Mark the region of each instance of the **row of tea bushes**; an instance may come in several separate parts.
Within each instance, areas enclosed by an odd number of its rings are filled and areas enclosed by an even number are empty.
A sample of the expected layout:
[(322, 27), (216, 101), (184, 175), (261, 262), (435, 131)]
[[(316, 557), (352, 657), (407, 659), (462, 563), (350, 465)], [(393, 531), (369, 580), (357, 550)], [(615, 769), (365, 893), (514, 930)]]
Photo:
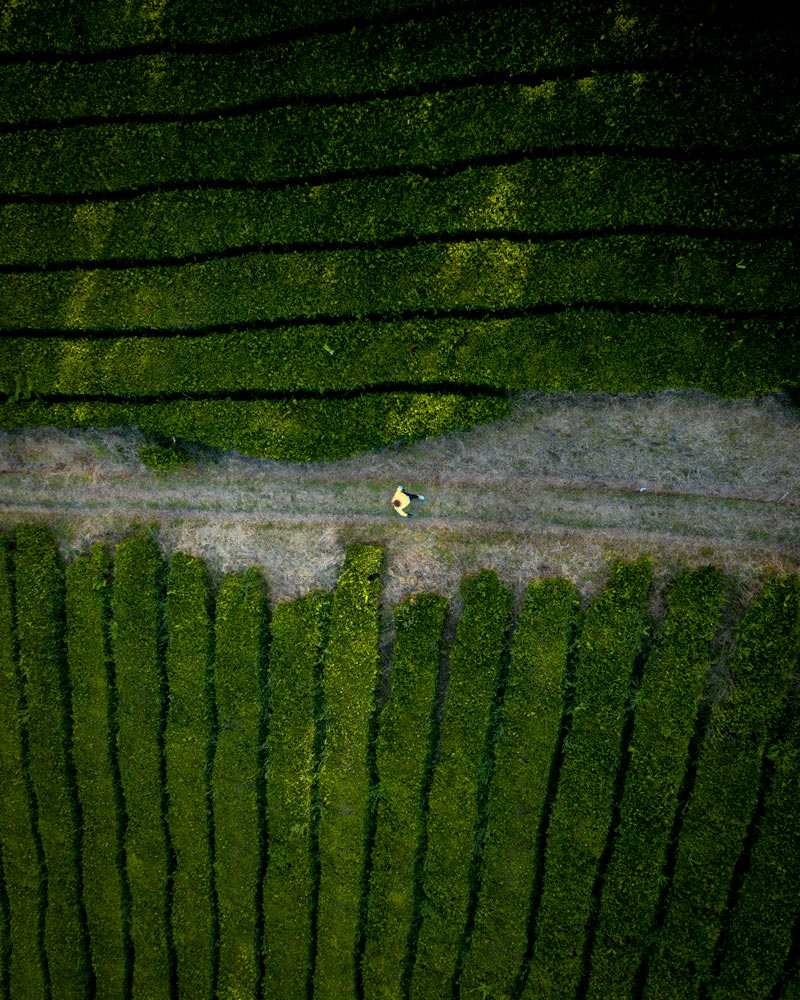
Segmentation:
[(489, 569), (463, 581), (456, 615), (437, 594), (416, 594), (397, 607), (391, 633), (381, 623), (382, 550), (372, 545), (350, 545), (336, 589), (271, 607), (264, 580), (254, 569), (212, 582), (201, 560), (178, 553), (166, 561), (153, 540), (136, 535), (119, 543), (113, 555), (99, 546), (65, 566), (53, 540), (42, 527), (20, 527), (0, 548), (0, 996), (63, 997), (297, 997), (373, 998), (518, 996), (728, 998), (776, 996), (796, 978), (796, 928), (800, 912), (800, 838), (797, 827), (797, 656), (800, 639), (800, 581), (769, 575), (743, 610), (730, 602), (730, 582), (711, 567), (679, 573), (656, 604), (649, 561), (614, 564), (606, 588), (582, 610), (577, 592), (563, 579), (540, 580), (527, 588), (516, 611), (511, 594)]

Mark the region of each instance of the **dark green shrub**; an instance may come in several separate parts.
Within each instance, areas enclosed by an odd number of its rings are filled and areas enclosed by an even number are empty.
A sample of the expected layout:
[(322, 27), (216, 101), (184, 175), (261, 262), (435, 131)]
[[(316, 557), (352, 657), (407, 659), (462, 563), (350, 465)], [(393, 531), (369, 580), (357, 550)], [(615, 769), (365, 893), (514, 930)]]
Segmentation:
[(111, 596), (110, 557), (99, 545), (90, 553), (75, 560), (66, 567), (66, 647), (72, 696), (73, 728), (73, 751), (82, 821), (82, 856), (85, 904), (97, 996), (121, 996), (129, 973), (126, 949), (126, 922), (123, 899), (122, 838), (118, 805), (116, 758), (111, 682), (113, 673), (109, 633)]
[(469, 959), (461, 979), (460, 996), (466, 1000), (487, 995), (507, 996), (521, 967), (527, 944), (527, 923), (534, 877), (536, 835), (544, 816), (550, 768), (557, 744), (565, 697), (566, 669), (571, 633), (577, 618), (577, 592), (564, 580), (554, 579), (530, 585), (513, 640), (508, 682), (503, 701), (493, 776), (487, 811), (488, 820), (481, 887)]
[(137, 453), (140, 460), (149, 471), (160, 472), (169, 472), (186, 464), (190, 459), (190, 455), (186, 449), (173, 441), (168, 443), (152, 443), (139, 448)]
[(588, 608), (580, 639), (572, 726), (567, 742), (548, 830), (541, 901), (536, 920), (533, 958), (522, 997), (572, 1000), (579, 980), (586, 930), (599, 861), (605, 847), (612, 814), (612, 797), (622, 749), (621, 737), (632, 671), (647, 631), (646, 606), (651, 583), (651, 564), (642, 558), (633, 564), (617, 563), (605, 591)]
[(270, 1000), (305, 1000), (311, 969), (313, 870), (311, 835), (312, 794), (315, 777), (315, 729), (314, 706), (321, 657), (323, 653), (330, 610), (330, 595), (315, 593), (296, 601), (277, 605), (271, 621), (269, 705), (269, 721), (266, 768), (266, 801), (269, 841), (269, 858), (264, 887), (264, 996)]
[(717, 570), (707, 568), (679, 575), (666, 597), (666, 613), (647, 661), (635, 699), (635, 720), (629, 751), (630, 756), (613, 853), (604, 880), (590, 974), (589, 997), (593, 1000), (627, 1000), (651, 927), (659, 895), (668, 842), (678, 802), (677, 797), (687, 763), (688, 750), (719, 617), (725, 580)]
[(167, 890), (171, 870), (164, 809), (166, 792), (163, 786), (163, 725), (166, 712), (163, 637), (165, 567), (158, 547), (152, 540), (135, 536), (120, 543), (115, 554), (112, 599), (112, 645), (118, 701), (117, 752), (127, 819), (124, 830), (125, 863), (130, 891), (130, 932), (134, 954), (132, 987), (134, 1000), (168, 1000), (170, 993), (170, 939)]
[(242, 574), (225, 576), (219, 589), (216, 605), (214, 674), (218, 728), (212, 775), (213, 817), (215, 845), (215, 881), (219, 926), (218, 994), (222, 997), (254, 996), (262, 969), (260, 905), (263, 857), (263, 746), (266, 703), (266, 658), (269, 616), (264, 580), (254, 568)]
[(64, 651), (64, 570), (60, 554), (46, 528), (28, 526), (17, 529), (15, 554), (16, 620), (20, 668), (25, 684), (29, 746), (29, 768), (38, 807), (38, 829), (46, 863), (47, 881), (47, 908), (45, 918), (45, 940), (50, 983), (54, 997), (84, 999), (89, 981), (88, 937), (81, 895), (81, 868), (78, 806), (71, 751), (72, 725), (68, 679)]
[(401, 996), (407, 942), (413, 918), (415, 861), (423, 829), (422, 796), (431, 747), (438, 672), (447, 600), (432, 593), (409, 597), (394, 613), (395, 640), (391, 670), (391, 694), (381, 714), (376, 758), (380, 790), (369, 886), (369, 898), (363, 966), (364, 994), (368, 1000)]
[(0, 847), (2, 851), (5, 888), (8, 897), (11, 953), (7, 971), (10, 993), (13, 997), (29, 995), (33, 1000), (44, 1000), (47, 991), (44, 945), (45, 874), (41, 843), (38, 839), (27, 753), (27, 735), (23, 717), (24, 708), (23, 679), (17, 663), (12, 546), (8, 538), (0, 535), (0, 786), (3, 790), (3, 805), (0, 811)]
[(424, 904), (410, 991), (411, 1000), (422, 1000), (450, 996), (462, 934), (465, 929), (471, 887), (469, 879), (479, 821), (479, 801), (487, 776), (487, 736), (510, 616), (510, 595), (492, 571), (484, 571), (463, 581), (461, 589), (464, 606), (450, 651), (450, 672), (445, 698), (440, 748), (429, 799), (428, 838), (423, 880)]
[(694, 785), (684, 815), (677, 851), (675, 873), (670, 887), (664, 922), (650, 962), (644, 1000), (691, 1000), (707, 985), (732, 876), (757, 802), (764, 752), (771, 728), (783, 706), (798, 643), (800, 585), (796, 579), (768, 578), (760, 595), (751, 602), (737, 630), (729, 664), (734, 686), (723, 700), (715, 704), (700, 752)]
[(319, 774), (320, 815), (319, 830), (320, 887), (317, 920), (317, 950), (314, 977), (314, 995), (319, 1000), (334, 1000), (355, 994), (355, 957), (364, 877), (369, 784), (367, 745), (379, 664), (379, 606), (383, 553), (377, 546), (351, 545), (333, 597), (330, 634), (323, 665), (325, 744)]
[(213, 862), (210, 837), (211, 814), (209, 761), (211, 750), (213, 710), (213, 635), (211, 590), (207, 569), (199, 559), (179, 553), (170, 560), (166, 596), (168, 639), (166, 665), (169, 699), (165, 736), (166, 775), (170, 840), (175, 857), (170, 917), (176, 955), (178, 994), (187, 1000), (210, 1000), (213, 990), (213, 966), (215, 939), (213, 908)]

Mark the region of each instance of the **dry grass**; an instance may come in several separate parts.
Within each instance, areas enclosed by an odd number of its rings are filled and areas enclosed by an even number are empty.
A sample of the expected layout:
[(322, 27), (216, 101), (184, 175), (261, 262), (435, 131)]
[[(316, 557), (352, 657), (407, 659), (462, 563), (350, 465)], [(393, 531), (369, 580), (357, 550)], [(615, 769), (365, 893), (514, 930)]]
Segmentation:
[[(613, 557), (653, 556), (661, 584), (680, 567), (712, 562), (729, 572), (746, 593), (766, 569), (795, 573), (800, 565), (800, 416), (783, 395), (733, 402), (690, 391), (632, 396), (529, 394), (517, 400), (509, 419), (466, 432), (331, 463), (274, 462), (194, 448), (194, 462), (176, 473), (158, 476), (146, 471), (135, 454), (142, 440), (137, 431), (61, 432), (43, 428), (0, 434), (0, 529), (34, 518), (49, 522), (69, 557), (98, 541), (113, 544), (137, 527), (153, 532), (167, 552), (188, 551), (203, 557), (217, 574), (257, 565), (267, 574), (275, 601), (334, 584), (348, 541), (380, 542), (387, 552), (386, 601), (391, 604), (414, 591), (434, 590), (455, 598), (462, 576), (490, 566), (520, 595), (526, 583), (542, 575), (562, 575), (573, 581), (587, 600), (602, 585)], [(401, 521), (387, 504), (398, 481), (429, 496), (415, 520)]]

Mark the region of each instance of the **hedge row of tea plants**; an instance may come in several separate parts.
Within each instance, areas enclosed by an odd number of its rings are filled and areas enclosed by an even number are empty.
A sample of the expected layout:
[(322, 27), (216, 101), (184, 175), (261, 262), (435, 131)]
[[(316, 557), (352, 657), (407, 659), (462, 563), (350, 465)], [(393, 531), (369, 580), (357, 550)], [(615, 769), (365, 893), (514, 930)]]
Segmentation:
[[(553, 159), (533, 157), (507, 163), (466, 165), (442, 175), (422, 167), (400, 173), (270, 189), (237, 186), (158, 191), (122, 200), (99, 203), (13, 203), (0, 207), (0, 264), (9, 268), (72, 261), (76, 270), (85, 270), (91, 262), (115, 261), (115, 266), (219, 252), (223, 248), (273, 246), (363, 244), (443, 233), (506, 230), (529, 234), (583, 233), (630, 227), (662, 227), (669, 232), (681, 227), (718, 229), (748, 237), (766, 227), (790, 227), (794, 221), (793, 202), (800, 166), (795, 155), (725, 161), (650, 159), (602, 153)], [(752, 200), (751, 191), (769, 179), (770, 199)]]
[(761, 594), (752, 601), (737, 630), (736, 641), (728, 665), (736, 686), (714, 706), (697, 764), (697, 773), (685, 811), (663, 926), (650, 962), (644, 1000), (689, 1000), (697, 996), (709, 978), (731, 879), (758, 801), (766, 744), (784, 706), (790, 677), (795, 666), (800, 636), (800, 588), (796, 579), (775, 579), (768, 580)]
[(166, 687), (164, 656), (164, 596), (166, 567), (156, 543), (144, 537), (133, 537), (119, 544), (114, 563), (112, 602), (112, 644), (118, 705), (118, 760), (125, 806), (124, 853), (130, 892), (130, 933), (134, 954), (132, 993), (134, 1000), (168, 1000), (171, 969), (168, 887), (172, 873), (165, 812), (163, 735)]
[(264, 759), (268, 608), (263, 578), (254, 568), (242, 574), (226, 576), (220, 586), (216, 604), (214, 675), (218, 730), (213, 760), (212, 791), (215, 850), (215, 886), (219, 925), (218, 990), (219, 996), (254, 995), (262, 976), (262, 921), (260, 916), (266, 845), (264, 841)]
[(648, 659), (646, 671), (635, 694), (635, 724), (628, 752), (629, 760), (613, 852), (603, 883), (588, 993), (591, 1000), (612, 1000), (630, 997), (633, 980), (649, 934), (659, 896), (668, 843), (678, 805), (678, 793), (687, 764), (690, 741), (711, 657), (711, 644), (717, 634), (725, 580), (717, 570), (706, 568), (678, 576), (667, 596), (665, 616)]
[(391, 669), (391, 695), (381, 714), (375, 761), (381, 783), (371, 869), (363, 967), (364, 996), (369, 1000), (386, 1000), (402, 995), (407, 967), (407, 946), (414, 916), (415, 869), (419, 862), (424, 833), (425, 793), (429, 783), (435, 730), (436, 694), (447, 602), (436, 594), (414, 595), (396, 609), (394, 617), (395, 636)]
[(89, 969), (85, 910), (83, 906), (78, 803), (71, 757), (72, 734), (70, 700), (64, 645), (64, 570), (60, 553), (45, 528), (24, 526), (16, 532), (15, 565), (16, 627), (19, 667), (25, 682), (29, 760), (29, 769), (37, 805), (37, 821), (47, 872), (47, 903), (45, 915), (45, 939), (48, 961), (48, 974), (53, 994), (65, 998), (83, 998), (89, 986)]
[(135, 425), (146, 431), (201, 442), (221, 448), (234, 448), (248, 454), (297, 460), (332, 460), (364, 450), (381, 447), (400, 439), (411, 440), (503, 417), (508, 412), (508, 400), (498, 397), (416, 392), (412, 391), (357, 395), (351, 398), (329, 400), (305, 399), (236, 402), (228, 399), (135, 404), (77, 403), (61, 404), (25, 403), (13, 406), (14, 426), (46, 425), (67, 427)]
[(264, 996), (270, 1000), (306, 1000), (312, 965), (311, 937), (313, 925), (314, 872), (311, 821), (317, 768), (315, 702), (319, 695), (321, 662), (326, 642), (330, 605), (330, 595), (315, 593), (296, 601), (277, 605), (271, 623), (269, 714), (266, 771), (266, 808), (269, 826), (269, 859), (264, 887)]
[(328, 642), (323, 663), (325, 744), (319, 771), (319, 852), (320, 882), (317, 921), (317, 947), (314, 980), (314, 997), (333, 1000), (354, 994), (356, 987), (356, 955), (361, 924), (371, 785), (368, 745), (379, 673), (379, 604), (383, 555), (381, 548), (369, 545), (353, 545), (348, 548), (345, 564), (334, 592)]
[(463, 609), (450, 650), (449, 672), (437, 759), (430, 794), (427, 827), (427, 850), (424, 863), (422, 918), (410, 991), (411, 1000), (424, 1000), (450, 996), (472, 888), (474, 849), (479, 838), (480, 816), (490, 771), (490, 726), (493, 705), (501, 679), (502, 659), (506, 646), (506, 633), (510, 623), (510, 595), (492, 571), (487, 570), (465, 580), (460, 588)]
[(0, 845), (2, 852), (4, 883), (9, 902), (9, 944), (11, 949), (5, 980), (12, 996), (27, 995), (34, 1000), (45, 1000), (49, 988), (44, 945), (44, 920), (46, 901), (45, 872), (31, 780), (27, 732), (23, 721), (26, 715), (23, 678), (20, 673), (17, 656), (13, 550), (8, 538), (0, 537), (0, 785), (3, 789), (3, 806), (0, 810)]
[(800, 810), (796, 807), (800, 796), (800, 730), (796, 727), (784, 744), (770, 753), (773, 767), (758, 830), (758, 839), (751, 853), (749, 868), (744, 876), (735, 906), (726, 929), (724, 957), (711, 993), (712, 1000), (750, 1000), (771, 995), (791, 945), (791, 928), (787, 926), (786, 915), (800, 912)]
[(178, 994), (182, 997), (205, 1000), (212, 995), (216, 929), (213, 909), (210, 780), (211, 743), (216, 734), (213, 695), (213, 614), (210, 581), (205, 565), (199, 559), (179, 553), (169, 562), (166, 596), (167, 633), (166, 670), (169, 698), (164, 742), (170, 842), (175, 858), (170, 915), (176, 957)]
[[(436, 595), (417, 595), (398, 607), (382, 676), (379, 602), (383, 552), (371, 544), (350, 546), (336, 591), (277, 606), (271, 619), (263, 578), (254, 570), (211, 583), (200, 560), (176, 554), (167, 565), (153, 541), (136, 535), (118, 544), (114, 558), (98, 547), (63, 567), (54, 540), (41, 528), (25, 527), (0, 540), (0, 771), (5, 791), (0, 819), (0, 996), (102, 996), (113, 983), (135, 997), (264, 995), (384, 998), (457, 994), (464, 997), (534, 995), (542, 982), (553, 996), (629, 996), (632, 973), (647, 997), (759, 997), (791, 991), (800, 887), (797, 817), (797, 705), (786, 693), (796, 684), (800, 590), (797, 578), (768, 577), (735, 627), (717, 632), (725, 578), (712, 568), (679, 574), (666, 591), (652, 646), (644, 638), (652, 571), (647, 560), (613, 565), (609, 585), (581, 614), (572, 585), (556, 579), (530, 585), (518, 616), (510, 614), (510, 595), (490, 570), (464, 580), (453, 639), (442, 637), (447, 603)], [(45, 781), (40, 769), (46, 732), (54, 762)], [(72, 939), (77, 959), (69, 983), (62, 953)], [(623, 975), (609, 973), (612, 949)], [(703, 684), (708, 711), (696, 712)]]
[(66, 649), (69, 673), (73, 727), (73, 756), (81, 811), (84, 894), (96, 996), (123, 996), (131, 973), (127, 944), (126, 893), (122, 863), (121, 801), (115, 741), (116, 713), (113, 697), (114, 679), (110, 643), (111, 585), (111, 560), (108, 552), (98, 545), (88, 554), (75, 559), (66, 566)]
[(491, 994), (508, 995), (525, 958), (531, 895), (542, 872), (536, 869), (536, 838), (549, 805), (547, 795), (553, 758), (556, 753), (566, 695), (568, 655), (578, 621), (576, 591), (564, 580), (554, 579), (529, 586), (513, 639), (508, 681), (502, 705), (500, 732), (495, 753), (495, 770), (487, 807), (487, 828), (480, 895), (467, 963), (460, 984), (460, 997), (469, 1000)]
[(604, 852), (611, 822), (616, 779), (621, 757), (623, 727), (634, 667), (643, 647), (648, 628), (646, 609), (652, 574), (650, 562), (642, 558), (633, 564), (617, 563), (605, 590), (587, 611), (579, 641), (573, 717), (548, 828), (541, 899), (536, 919), (536, 946), (522, 997), (548, 996), (554, 1000), (573, 997), (581, 976), (584, 946), (600, 859)]
[[(334, 13), (329, 4), (323, 18), (313, 9), (259, 12), (255, 24), (246, 15), (232, 18), (207, 11), (177, 14), (180, 3), (163, 10), (155, 34), (146, 17), (114, 16), (115, 5), (109, 4), (83, 15), (80, 34), (71, 18), (59, 17), (44, 40), (38, 23), (19, 24), (28, 12), (15, 16), (15, 31), (4, 43), (18, 51), (30, 46), (32, 59), (12, 62), (6, 70), (10, 93), (0, 103), (0, 119), (20, 123), (42, 115), (50, 119), (69, 119), (79, 115), (111, 116), (134, 113), (181, 114), (185, 108), (217, 110), (237, 104), (335, 93), (343, 95), (429, 86), (452, 78), (454, 65), (462, 78), (489, 74), (546, 73), (556, 67), (581, 67), (673, 57), (737, 56), (735, 31), (715, 35), (697, 31), (691, 11), (673, 19), (668, 33), (660, 19), (644, 11), (623, 26), (605, 5), (582, 6), (580, 19), (572, 16), (571, 4), (544, 7), (511, 4), (426, 10), (422, 4), (394, 5), (388, 18), (376, 15), (369, 5), (347, 4)], [(270, 38), (271, 33), (310, 18), (297, 37)], [(765, 43), (763, 25), (747, 39), (753, 54)], [(42, 44), (54, 57), (46, 61), (35, 54)], [(768, 62), (778, 57), (771, 45), (761, 55)], [(589, 14), (599, 18), (603, 29), (593, 32)], [(390, 48), (395, 58), (383, 65), (379, 57)], [(158, 81), (158, 87), (141, 88), (141, 78)], [(445, 36), (449, 42), (446, 50), (435, 43)], [(81, 54), (95, 50), (95, 59), (81, 58)], [(14, 104), (11, 93), (23, 95), (24, 100)], [(221, 34), (229, 43), (213, 42)], [(203, 34), (196, 36), (195, 19)], [(330, 19), (345, 19), (332, 27)]]
[(259, 253), (170, 267), (88, 271), (84, 273), (19, 274), (0, 288), (0, 304), (9, 329), (120, 331), (135, 329), (174, 330), (250, 324), (269, 324), (420, 311), (446, 312), (460, 309), (496, 311), (578, 303), (625, 303), (661, 309), (680, 306), (728, 311), (797, 308), (800, 303), (796, 281), (798, 267), (791, 238), (747, 239), (660, 235), (612, 235), (540, 242), (523, 234), (519, 241), (502, 234), (498, 237), (438, 239), (418, 245), (369, 249), (334, 249), (328, 252)]
[(770, 93), (770, 101), (755, 100), (752, 79), (735, 66), (699, 70), (592, 72), (578, 80), (552, 77), (534, 85), (503, 81), (490, 84), (443, 86), (430, 94), (367, 99), (333, 105), (310, 102), (216, 116), (211, 120), (139, 121), (10, 132), (3, 140), (8, 154), (0, 165), (0, 189), (10, 194), (112, 192), (154, 184), (200, 184), (207, 179), (258, 182), (324, 178), (333, 174), (402, 168), (419, 164), (459, 162), (478, 155), (592, 148), (597, 152), (613, 148), (694, 150), (781, 151), (788, 138), (786, 123), (797, 111), (798, 93), (784, 84), (783, 74), (763, 68), (758, 81)]

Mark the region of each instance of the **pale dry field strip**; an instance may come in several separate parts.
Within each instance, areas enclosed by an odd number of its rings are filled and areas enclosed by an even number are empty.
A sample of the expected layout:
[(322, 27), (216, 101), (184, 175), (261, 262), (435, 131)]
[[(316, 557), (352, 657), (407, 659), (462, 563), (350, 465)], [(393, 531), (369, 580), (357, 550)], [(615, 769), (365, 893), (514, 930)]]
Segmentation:
[[(333, 586), (347, 541), (373, 540), (387, 547), (387, 599), (393, 602), (410, 591), (432, 588), (453, 597), (463, 574), (489, 565), (516, 587), (541, 574), (563, 573), (591, 596), (611, 556), (653, 555), (667, 575), (675, 566), (714, 562), (746, 582), (767, 567), (791, 572), (800, 567), (800, 413), (781, 395), (745, 400), (721, 400), (693, 390), (636, 395), (527, 394), (517, 400), (507, 421), (331, 463), (276, 462), (197, 449), (196, 460), (175, 473), (156, 475), (144, 469), (135, 452), (143, 439), (136, 431), (57, 431), (43, 428), (0, 434), (0, 529), (31, 519), (49, 522), (69, 558), (96, 540), (113, 544), (137, 525), (153, 527), (166, 551), (189, 551), (206, 558), (217, 573), (259, 565), (269, 577), (274, 599), (296, 596), (316, 586)], [(414, 503), (415, 519), (399, 519), (387, 502), (398, 482), (427, 496), (426, 503)]]

